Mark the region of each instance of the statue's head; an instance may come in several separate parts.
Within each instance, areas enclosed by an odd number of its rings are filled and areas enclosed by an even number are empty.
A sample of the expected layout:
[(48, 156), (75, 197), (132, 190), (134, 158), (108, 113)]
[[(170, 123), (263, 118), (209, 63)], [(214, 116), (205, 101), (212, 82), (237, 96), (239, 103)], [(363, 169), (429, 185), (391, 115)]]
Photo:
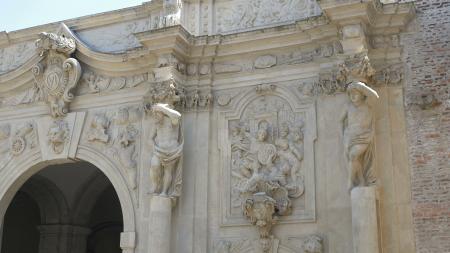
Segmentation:
[(267, 129), (262, 127), (258, 129), (257, 134), (257, 139), (260, 141), (265, 141), (267, 137)]
[(285, 122), (281, 124), (280, 129), (280, 136), (283, 137), (287, 137), (289, 134), (289, 128), (288, 123)]
[(365, 83), (361, 82), (353, 82), (349, 84), (347, 88), (347, 92), (352, 103), (360, 103), (365, 101), (367, 97), (372, 96), (378, 98), (380, 98), (379, 97), (376, 91), (366, 85)]

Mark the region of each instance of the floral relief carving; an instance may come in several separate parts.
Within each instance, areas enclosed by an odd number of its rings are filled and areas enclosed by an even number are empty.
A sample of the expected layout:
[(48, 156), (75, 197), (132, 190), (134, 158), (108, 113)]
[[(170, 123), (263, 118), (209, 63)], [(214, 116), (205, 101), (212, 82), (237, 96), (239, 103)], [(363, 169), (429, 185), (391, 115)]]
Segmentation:
[(74, 39), (67, 38), (63, 35), (59, 35), (52, 33), (44, 33), (39, 34), (39, 38), (36, 42), (37, 50), (41, 56), (46, 56), (44, 60), (37, 64), (32, 68), (32, 72), (35, 78), (35, 82), (37, 86), (42, 93), (44, 100), (49, 104), (52, 117), (58, 117), (65, 116), (69, 111), (69, 104), (74, 98), (73, 90), (76, 86), (81, 76), (81, 67), (79, 63), (75, 58), (70, 57), (75, 51), (76, 47)]
[(32, 149), (36, 144), (36, 139), (35, 126), (33, 122), (27, 122), (18, 126), (18, 127), (13, 135), (11, 140), (10, 143), (11, 153), (16, 156), (21, 154), (26, 148), (28, 144)]
[(35, 123), (32, 121), (30, 121), (17, 124), (10, 124), (8, 123), (0, 125), (0, 169), (11, 159), (24, 153), (28, 149), (32, 149), (36, 147), (37, 143), (37, 136)]

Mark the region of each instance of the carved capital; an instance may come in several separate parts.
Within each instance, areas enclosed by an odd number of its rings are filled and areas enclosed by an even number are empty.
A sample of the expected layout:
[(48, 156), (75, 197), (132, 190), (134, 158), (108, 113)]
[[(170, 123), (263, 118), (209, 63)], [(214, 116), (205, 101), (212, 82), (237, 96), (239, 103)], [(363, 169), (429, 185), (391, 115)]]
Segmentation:
[(339, 69), (336, 78), (338, 82), (343, 82), (347, 84), (354, 81), (360, 81), (366, 83), (370, 82), (375, 74), (375, 69), (371, 66), (370, 61), (366, 53), (360, 53), (348, 57), (343, 63), (339, 65)]

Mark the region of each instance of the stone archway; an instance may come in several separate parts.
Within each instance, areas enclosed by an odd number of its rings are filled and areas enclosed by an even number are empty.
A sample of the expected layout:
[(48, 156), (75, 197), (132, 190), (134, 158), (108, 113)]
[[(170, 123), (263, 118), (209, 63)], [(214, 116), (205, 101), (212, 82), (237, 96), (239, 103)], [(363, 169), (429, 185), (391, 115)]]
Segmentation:
[[(96, 167), (104, 174), (111, 184), (117, 194), (122, 213), (123, 223), (123, 230), (120, 237), (120, 246), (123, 253), (130, 253), (134, 252), (135, 224), (135, 212), (132, 197), (124, 179), (119, 170), (116, 166), (100, 153), (93, 150), (87, 147), (79, 147), (76, 157), (77, 160), (86, 162)], [(3, 221), (6, 211), (14, 196), (27, 180), (40, 171), (50, 165), (54, 165), (72, 162), (74, 160), (62, 159), (58, 160), (42, 161), (40, 152), (31, 152), (25, 156), (21, 156), (16, 159), (11, 160), (0, 172), (0, 202), (1, 232), (3, 229)]]

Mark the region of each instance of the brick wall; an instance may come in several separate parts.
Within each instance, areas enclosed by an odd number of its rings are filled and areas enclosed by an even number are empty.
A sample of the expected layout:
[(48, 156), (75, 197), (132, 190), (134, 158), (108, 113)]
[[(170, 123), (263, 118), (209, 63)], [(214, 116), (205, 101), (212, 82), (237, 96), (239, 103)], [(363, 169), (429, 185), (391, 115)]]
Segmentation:
[(407, 123), (410, 168), (411, 168), (413, 215), (417, 252), (424, 253), (450, 253), (450, 98), (449, 94), (450, 86), (450, 0), (416, 0), (417, 18), (410, 26), (411, 32), (403, 35), (402, 42), (404, 49), (404, 59), (406, 63), (405, 104)]

